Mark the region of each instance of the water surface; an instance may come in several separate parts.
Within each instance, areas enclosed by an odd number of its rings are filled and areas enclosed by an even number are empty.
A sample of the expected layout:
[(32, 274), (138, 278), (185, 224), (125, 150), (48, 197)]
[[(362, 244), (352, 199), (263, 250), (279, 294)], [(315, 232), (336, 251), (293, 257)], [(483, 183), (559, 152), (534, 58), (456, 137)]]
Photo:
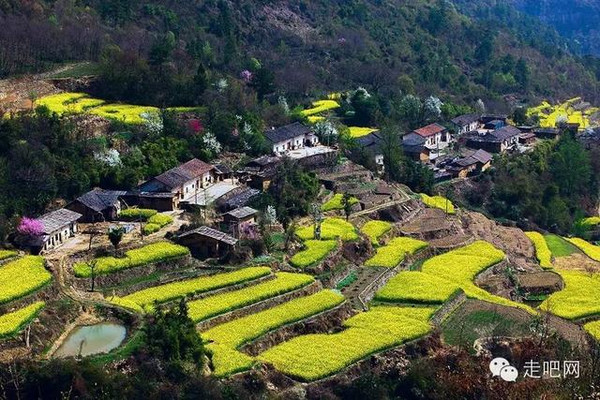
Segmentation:
[(53, 357), (68, 357), (87, 356), (102, 353), (106, 353), (116, 348), (122, 343), (126, 336), (126, 329), (124, 326), (112, 323), (104, 322), (94, 325), (77, 327), (71, 332), (55, 353)]

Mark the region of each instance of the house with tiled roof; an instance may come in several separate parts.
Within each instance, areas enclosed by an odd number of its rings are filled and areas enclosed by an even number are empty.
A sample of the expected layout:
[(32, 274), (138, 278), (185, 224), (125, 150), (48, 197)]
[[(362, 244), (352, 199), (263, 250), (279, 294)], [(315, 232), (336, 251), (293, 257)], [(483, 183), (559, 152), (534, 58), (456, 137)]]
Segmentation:
[(475, 113), (471, 114), (466, 114), (458, 116), (451, 120), (453, 126), (456, 131), (456, 134), (460, 135), (477, 130), (482, 126), (480, 122), (480, 115)]
[(410, 134), (418, 135), (425, 140), (424, 146), (431, 150), (447, 147), (451, 140), (451, 136), (447, 129), (443, 126), (436, 123), (431, 124), (415, 130), (409, 133)]
[(214, 166), (197, 159), (193, 159), (177, 167), (171, 169), (155, 177), (140, 185), (138, 189), (142, 192), (156, 193), (157, 192), (168, 192), (178, 194), (179, 198), (183, 199), (191, 197), (197, 192), (213, 184), (216, 178)]
[(75, 235), (78, 231), (78, 225), (77, 221), (82, 217), (82, 214), (63, 208), (43, 215), (38, 219), (43, 227), (43, 234), (41, 237), (41, 243), (39, 244), (42, 250), (48, 250), (59, 246)]
[(311, 128), (298, 122), (276, 128), (269, 129), (263, 133), (272, 147), (272, 150), (275, 155), (284, 155), (287, 151), (300, 149), (306, 146), (316, 146), (319, 142), (318, 138)]
[(490, 153), (501, 153), (518, 144), (521, 132), (518, 128), (508, 125), (501, 128), (481, 135), (479, 134), (469, 137), (467, 143), (467, 147), (474, 149), (482, 149)]
[(82, 195), (72, 202), (68, 204), (65, 208), (83, 214), (78, 222), (95, 222), (110, 221), (116, 219), (121, 209), (121, 197), (125, 196), (128, 192), (124, 191), (108, 190), (97, 188)]
[(478, 174), (485, 171), (491, 167), (492, 155), (484, 150), (480, 149), (475, 151), (470, 151), (467, 155), (452, 162), (446, 169), (447, 171), (451, 173), (453, 177), (465, 178), (469, 176)]

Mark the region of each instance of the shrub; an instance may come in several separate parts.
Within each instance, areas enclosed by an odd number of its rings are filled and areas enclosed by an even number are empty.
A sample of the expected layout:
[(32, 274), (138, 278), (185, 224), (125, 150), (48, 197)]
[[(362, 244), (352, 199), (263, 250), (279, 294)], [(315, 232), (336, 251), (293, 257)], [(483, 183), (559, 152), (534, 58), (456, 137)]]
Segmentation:
[(332, 251), (338, 246), (338, 242), (333, 240), (327, 241), (309, 240), (303, 243), (306, 248), (296, 254), (290, 259), (290, 263), (294, 266), (300, 268), (305, 268), (317, 263), (325, 258)]
[(540, 263), (543, 268), (549, 269), (553, 267), (551, 257), (552, 259), (552, 254), (543, 235), (537, 232), (525, 232), (526, 236), (533, 242), (536, 252), (536, 257)]
[(329, 290), (324, 290), (312, 295), (298, 298), (263, 311), (224, 323), (201, 333), (202, 339), (212, 341), (210, 350), (213, 354), (213, 365), (218, 376), (227, 376), (247, 369), (252, 365), (246, 357), (238, 355), (237, 349), (243, 345), (281, 327), (310, 317), (335, 307), (344, 302), (344, 296)]
[(43, 257), (35, 256), (26, 256), (9, 262), (0, 267), (0, 305), (21, 298), (38, 290), (50, 282), (53, 276), (45, 269)]
[(427, 194), (421, 193), (421, 198), (424, 204), (432, 208), (437, 208), (446, 211), (450, 214), (455, 214), (455, 209), (453, 203), (449, 200), (444, 197), (440, 196), (428, 196)]
[(0, 338), (10, 337), (17, 334), (22, 328), (34, 319), (45, 306), (44, 302), (40, 301), (18, 310), (14, 312), (8, 313), (0, 316)]
[[(138, 267), (154, 263), (167, 261), (171, 259), (180, 258), (189, 254), (189, 248), (168, 242), (158, 242), (126, 252), (124, 258), (106, 257), (96, 258), (95, 274), (98, 275), (108, 274), (135, 267)], [(91, 277), (92, 271), (88, 263), (79, 263), (74, 265), (74, 272), (77, 277)]]
[(427, 322), (435, 309), (425, 308), (411, 308), (405, 309), (393, 307), (375, 307), (370, 311), (361, 313), (347, 320), (343, 325), (347, 328), (339, 333), (329, 334), (312, 334), (300, 336), (271, 348), (258, 356), (260, 360), (273, 364), (276, 368), (284, 373), (304, 381), (312, 381), (330, 376), (340, 371), (356, 362), (366, 358), (375, 353), (383, 351), (424, 335), (431, 331), (431, 325)]
[(365, 266), (372, 267), (381, 267), (394, 268), (404, 259), (406, 254), (414, 254), (415, 252), (428, 246), (426, 242), (406, 237), (393, 238), (387, 245), (377, 249), (375, 256), (365, 262)]
[[(336, 210), (343, 210), (344, 208), (343, 201), (343, 194), (335, 194), (331, 199), (324, 204), (323, 204), (321, 208), (324, 212)], [(354, 197), (350, 197), (349, 201), (351, 205), (357, 204), (358, 203), (358, 199)]]
[(373, 245), (379, 245), (380, 238), (392, 229), (392, 224), (384, 221), (372, 220), (365, 223), (360, 231), (369, 237)]
[(198, 322), (251, 304), (302, 288), (314, 282), (314, 278), (308, 275), (283, 272), (275, 273), (275, 278), (258, 284), (237, 290), (218, 294), (194, 301), (188, 303), (189, 310), (188, 314), (193, 321)]
[[(141, 290), (130, 294), (119, 300), (126, 302), (130, 302), (136, 304), (140, 307), (145, 307), (157, 303), (163, 303), (183, 297), (207, 292), (221, 288), (246, 282), (270, 275), (272, 270), (268, 267), (250, 267), (230, 272), (198, 277), (196, 278), (166, 284)], [(127, 303), (122, 303), (125, 308)]]
[[(325, 218), (321, 225), (321, 239), (326, 240), (334, 240), (339, 238), (344, 241), (349, 241), (358, 239), (358, 235), (353, 225), (345, 220), (338, 218)], [(296, 235), (302, 240), (309, 240), (314, 239), (314, 226), (299, 227), (296, 231)]]
[(136, 221), (140, 220), (147, 221), (152, 217), (157, 215), (158, 211), (150, 209), (129, 208), (121, 211), (119, 216), (122, 220), (131, 221)]

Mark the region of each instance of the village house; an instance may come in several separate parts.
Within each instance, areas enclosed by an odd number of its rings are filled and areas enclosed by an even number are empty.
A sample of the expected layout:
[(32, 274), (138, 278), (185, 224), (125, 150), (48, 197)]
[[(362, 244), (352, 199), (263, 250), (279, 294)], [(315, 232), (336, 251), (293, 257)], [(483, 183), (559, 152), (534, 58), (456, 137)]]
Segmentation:
[(237, 174), (240, 180), (252, 188), (262, 191), (267, 190), (276, 173), (278, 167), (282, 161), (281, 158), (270, 156), (263, 156), (252, 160), (247, 163), (244, 168), (238, 171)]
[(137, 190), (128, 191), (124, 196), (120, 197), (126, 205), (130, 207), (135, 206), (139, 208), (152, 209), (156, 210), (160, 212), (173, 211), (179, 209), (180, 201), (179, 193), (165, 192), (144, 192)]
[(405, 135), (402, 142), (404, 154), (415, 161), (425, 162), (425, 163), (430, 161), (430, 149), (426, 145), (426, 139), (423, 137), (414, 133), (410, 133)]
[(529, 146), (535, 144), (536, 140), (536, 136), (533, 132), (529, 132), (527, 133), (521, 133), (518, 140), (520, 145)]
[(542, 139), (548, 139), (552, 140), (557, 139), (560, 135), (560, 130), (556, 128), (537, 128), (533, 130), (533, 132), (537, 138)]
[(70, 238), (74, 236), (78, 231), (78, 225), (77, 221), (82, 217), (82, 214), (63, 208), (43, 215), (38, 219), (43, 227), (43, 235), (41, 238), (41, 243), (36, 244), (43, 250), (48, 250), (59, 246), (65, 243)]
[(506, 125), (504, 121), (499, 119), (495, 119), (497, 120), (492, 120), (488, 122), (484, 125), (484, 129), (489, 130), (498, 130), (505, 126)]
[(415, 130), (408, 134), (415, 134), (425, 139), (424, 146), (431, 150), (441, 149), (447, 147), (451, 140), (451, 136), (448, 131), (445, 127), (436, 123), (434, 123)]
[(256, 219), (258, 215), (258, 210), (247, 206), (243, 206), (228, 212), (223, 215), (223, 223), (228, 226), (229, 231), (233, 234), (234, 237), (240, 237), (240, 233), (242, 225), (252, 225), (256, 224)]
[(376, 131), (371, 133), (360, 138), (356, 139), (357, 145), (357, 149), (364, 152), (375, 164), (379, 169), (383, 169), (384, 165), (384, 160), (383, 151), (381, 145), (383, 140), (379, 132)]
[(463, 178), (470, 176), (479, 174), (485, 171), (491, 167), (492, 155), (484, 150), (479, 149), (464, 157), (456, 160), (446, 167), (446, 171), (450, 173), (452, 177)]
[(106, 190), (98, 188), (86, 193), (67, 205), (66, 208), (81, 214), (82, 216), (79, 221), (89, 223), (116, 220), (121, 209), (121, 197), (126, 195), (127, 191), (122, 191)]
[(496, 130), (480, 135), (474, 135), (468, 138), (467, 147), (474, 149), (482, 149), (491, 153), (501, 153), (512, 147), (518, 143), (521, 132), (518, 128), (508, 125)]
[(221, 257), (224, 256), (233, 250), (238, 241), (237, 239), (228, 234), (206, 226), (205, 226), (186, 232), (178, 236), (177, 242), (189, 248), (193, 255), (201, 259)]
[(283, 155), (288, 151), (300, 149), (306, 146), (316, 146), (319, 142), (318, 138), (311, 128), (298, 122), (268, 130), (264, 134), (271, 145), (273, 153), (278, 156)]
[(465, 114), (452, 119), (451, 121), (456, 131), (456, 135), (460, 135), (477, 130), (482, 126), (480, 122), (480, 114)]
[(140, 192), (148, 192), (152, 193), (163, 192), (176, 193), (180, 200), (191, 198), (199, 192), (213, 184), (216, 178), (214, 166), (197, 159), (193, 159), (187, 162), (145, 182), (139, 188)]

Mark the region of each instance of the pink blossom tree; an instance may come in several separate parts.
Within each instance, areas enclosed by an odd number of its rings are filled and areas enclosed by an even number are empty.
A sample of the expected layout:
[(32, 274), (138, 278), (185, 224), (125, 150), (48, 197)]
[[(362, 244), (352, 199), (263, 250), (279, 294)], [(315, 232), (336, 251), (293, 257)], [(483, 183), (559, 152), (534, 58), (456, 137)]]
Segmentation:
[(250, 83), (252, 80), (253, 75), (251, 71), (247, 70), (243, 70), (240, 74), (241, 79), (246, 83)]
[(16, 230), (21, 234), (32, 237), (42, 236), (44, 231), (44, 226), (39, 220), (31, 218), (23, 217), (20, 222)]

